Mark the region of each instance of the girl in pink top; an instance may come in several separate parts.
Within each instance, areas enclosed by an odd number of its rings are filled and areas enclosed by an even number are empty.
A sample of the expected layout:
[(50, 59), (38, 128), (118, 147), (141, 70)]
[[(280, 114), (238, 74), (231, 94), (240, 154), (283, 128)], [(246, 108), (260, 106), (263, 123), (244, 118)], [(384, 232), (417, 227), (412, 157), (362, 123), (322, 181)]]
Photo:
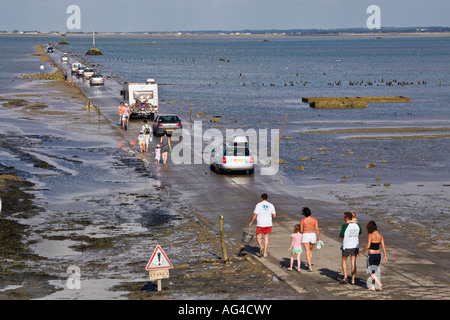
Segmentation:
[(296, 254), (297, 256), (297, 271), (300, 272), (300, 266), (301, 262), (300, 258), (302, 251), (302, 233), (299, 232), (301, 228), (300, 224), (296, 224), (294, 228), (294, 233), (290, 236), (292, 236), (292, 241), (290, 246), (288, 250), (291, 252), (290, 265), (290, 267), (286, 269), (289, 270), (293, 270), (293, 264), (295, 256)]

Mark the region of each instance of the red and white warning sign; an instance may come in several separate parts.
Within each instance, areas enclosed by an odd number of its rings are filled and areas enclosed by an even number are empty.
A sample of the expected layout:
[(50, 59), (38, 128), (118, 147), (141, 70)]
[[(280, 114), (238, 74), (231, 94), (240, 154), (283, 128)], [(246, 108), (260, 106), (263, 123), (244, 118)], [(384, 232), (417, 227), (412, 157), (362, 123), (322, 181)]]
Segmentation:
[(152, 270), (165, 269), (170, 269), (174, 267), (163, 250), (158, 244), (154, 251), (152, 256), (149, 261), (146, 267), (147, 272), (148, 271)]

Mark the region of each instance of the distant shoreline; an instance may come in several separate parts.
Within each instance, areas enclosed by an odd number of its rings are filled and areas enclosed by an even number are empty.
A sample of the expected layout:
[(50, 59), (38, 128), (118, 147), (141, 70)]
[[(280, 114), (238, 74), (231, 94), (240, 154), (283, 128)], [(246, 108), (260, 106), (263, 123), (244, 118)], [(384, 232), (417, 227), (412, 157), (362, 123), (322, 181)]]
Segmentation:
[[(161, 38), (165, 37), (194, 38), (258, 38), (262, 39), (281, 38), (301, 38), (324, 37), (369, 37), (381, 39), (385, 37), (450, 37), (450, 31), (448, 32), (390, 32), (372, 33), (374, 32), (358, 33), (347, 32), (339, 33), (301, 33), (297, 34), (277, 33), (269, 33), (265, 34), (259, 33), (248, 33), (232, 32), (228, 33), (222, 32), (217, 33), (187, 32), (172, 33), (168, 32), (167, 33), (133, 32), (116, 33), (112, 32), (95, 32), (95, 37), (106, 37), (110, 36), (125, 37), (150, 37)], [(0, 32), (0, 36), (21, 36), (25, 37), (42, 36), (48, 36), (61, 37), (61, 33), (53, 32), (46, 33), (48, 32), (34, 33), (32, 32), (26, 33)], [(65, 38), (69, 39), (72, 37), (92, 37), (92, 33), (67, 33)]]

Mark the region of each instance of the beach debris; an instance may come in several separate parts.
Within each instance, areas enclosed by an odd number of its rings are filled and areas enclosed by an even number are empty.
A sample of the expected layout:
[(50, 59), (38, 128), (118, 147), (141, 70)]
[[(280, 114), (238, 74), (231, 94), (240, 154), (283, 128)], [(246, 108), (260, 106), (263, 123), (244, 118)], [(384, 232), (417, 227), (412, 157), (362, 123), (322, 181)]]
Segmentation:
[(303, 165), (299, 165), (297, 169), (297, 171), (304, 171), (304, 169)]
[(371, 163), (367, 165), (366, 164), (366, 168), (371, 168), (376, 167), (376, 164), (373, 162)]

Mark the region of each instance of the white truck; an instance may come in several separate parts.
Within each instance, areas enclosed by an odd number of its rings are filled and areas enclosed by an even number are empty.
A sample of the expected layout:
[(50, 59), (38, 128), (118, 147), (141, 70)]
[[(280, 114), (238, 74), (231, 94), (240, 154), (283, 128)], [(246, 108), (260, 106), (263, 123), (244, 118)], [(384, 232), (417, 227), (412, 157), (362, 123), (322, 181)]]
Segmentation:
[(144, 116), (149, 118), (154, 119), (156, 113), (158, 113), (158, 86), (154, 79), (147, 79), (145, 83), (125, 83), (120, 93), (123, 98), (125, 103), (129, 103), (128, 104), (131, 110), (130, 118), (134, 116)]

